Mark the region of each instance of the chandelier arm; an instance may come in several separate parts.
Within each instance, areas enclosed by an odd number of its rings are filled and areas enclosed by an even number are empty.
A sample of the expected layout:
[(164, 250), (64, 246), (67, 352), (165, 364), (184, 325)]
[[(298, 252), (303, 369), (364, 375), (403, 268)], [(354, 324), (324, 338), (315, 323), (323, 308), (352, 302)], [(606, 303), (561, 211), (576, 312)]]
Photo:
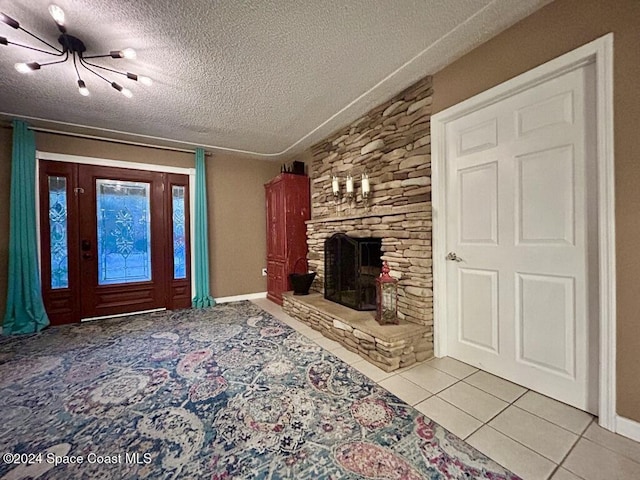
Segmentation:
[(83, 57), (79, 55), (80, 64), (87, 70), (105, 81), (111, 85), (115, 89), (126, 97), (131, 99), (132, 95), (131, 91), (115, 82), (112, 82), (102, 75), (89, 67), (87, 63), (83, 59)]
[(88, 67), (86, 63), (83, 59), (81, 56), (79, 57), (81, 66), (82, 66), (87, 70), (105, 81), (110, 84), (112, 83), (112, 82), (102, 75)]
[(8, 44), (13, 45), (32, 50), (47, 54), (53, 56), (60, 56), (64, 55), (64, 52), (58, 50), (59, 53), (54, 53), (34, 47), (33, 47), (15, 42), (9, 41), (7, 41)]
[(48, 62), (44, 63), (39, 63), (40, 67), (45, 66), (52, 65), (66, 62), (68, 60), (69, 56), (68, 52), (66, 52), (66, 54), (65, 58), (61, 60)]
[(58, 48), (53, 45), (52, 45), (43, 39), (32, 33), (22, 27), (18, 27), (20, 30), (24, 32), (53, 49), (60, 53), (58, 55), (62, 55), (64, 52)]
[(86, 61), (86, 57), (84, 57), (80, 60), (83, 61), (85, 64), (108, 71), (125, 76), (127, 76), (127, 73), (123, 72), (117, 70), (102, 66)]
[(77, 76), (78, 80), (82, 80), (81, 79), (77, 65), (76, 60), (76, 52), (73, 52), (73, 62), (74, 66)]
[[(82, 59), (84, 60), (88, 59), (101, 58), (105, 58), (109, 57), (110, 58), (114, 58), (111, 54), (104, 54), (102, 55), (93, 55), (87, 56), (83, 55)], [(121, 57), (117, 57), (115, 58), (120, 58)]]

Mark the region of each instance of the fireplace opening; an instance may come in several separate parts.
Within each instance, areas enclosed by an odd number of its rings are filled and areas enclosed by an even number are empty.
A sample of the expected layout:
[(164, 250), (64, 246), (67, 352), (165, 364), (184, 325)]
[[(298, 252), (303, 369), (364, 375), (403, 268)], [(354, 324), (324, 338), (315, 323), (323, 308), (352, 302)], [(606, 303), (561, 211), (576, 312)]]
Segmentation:
[(324, 245), (325, 261), (325, 273), (324, 286), (325, 298), (348, 307), (358, 310), (376, 310), (376, 288), (375, 279), (379, 275), (382, 264), (381, 259), (381, 246), (382, 240), (378, 238), (353, 238), (341, 233), (336, 233), (326, 240)]

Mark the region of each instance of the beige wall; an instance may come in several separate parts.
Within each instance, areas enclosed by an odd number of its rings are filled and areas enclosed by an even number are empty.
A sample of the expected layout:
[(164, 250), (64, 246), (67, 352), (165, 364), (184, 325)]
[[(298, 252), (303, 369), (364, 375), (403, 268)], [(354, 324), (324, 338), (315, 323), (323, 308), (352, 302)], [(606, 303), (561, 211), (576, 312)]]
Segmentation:
[[(275, 163), (230, 156), (215, 155), (206, 157), (207, 176), (211, 289), (213, 297), (219, 297), (266, 291), (266, 277), (261, 277), (261, 268), (266, 266), (266, 238), (264, 193), (263, 184), (278, 174), (280, 165)], [(36, 133), (36, 148), (41, 151), (190, 168), (194, 167), (194, 155), (190, 154), (51, 134)], [(9, 217), (9, 196), (12, 129), (0, 128), (0, 232), (0, 264), (0, 324), (4, 314), (6, 299)]]
[(213, 255), (211, 259), (212, 292), (218, 297), (266, 291), (266, 277), (261, 276), (261, 269), (266, 267), (266, 221), (264, 183), (280, 173), (280, 164), (261, 160), (254, 160), (222, 154), (213, 156), (207, 163), (207, 175), (209, 230), (209, 248)]
[(540, 10), (464, 56), (434, 76), (434, 113), (444, 109), (610, 32), (614, 32), (614, 102), (615, 148), (616, 228), (618, 334), (617, 339), (617, 413), (640, 422), (640, 308), (639, 282), (640, 264), (640, 190), (638, 183), (640, 176), (640, 89), (638, 85), (640, 78), (640, 2), (636, 0), (557, 0)]
[(36, 132), (36, 146), (39, 151), (108, 159), (187, 168), (193, 168), (195, 155), (193, 154), (116, 143), (68, 136)]

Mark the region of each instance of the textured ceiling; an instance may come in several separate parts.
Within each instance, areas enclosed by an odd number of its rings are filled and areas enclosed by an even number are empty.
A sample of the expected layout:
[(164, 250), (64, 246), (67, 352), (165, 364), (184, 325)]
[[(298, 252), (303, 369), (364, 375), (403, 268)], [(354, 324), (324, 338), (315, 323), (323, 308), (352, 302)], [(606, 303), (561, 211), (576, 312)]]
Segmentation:
[[(132, 46), (137, 52), (137, 60), (106, 59), (103, 65), (152, 77), (155, 85), (146, 87), (114, 74), (105, 75), (131, 89), (133, 96), (130, 100), (117, 93), (110, 85), (89, 73), (82, 74), (92, 95), (85, 97), (78, 95), (72, 63), (55, 65), (24, 75), (12, 68), (15, 62), (48, 60), (46, 55), (0, 44), (0, 117), (23, 117), (42, 127), (157, 144), (180, 146), (202, 145), (211, 150), (233, 150), (275, 159), (290, 158), (427, 74), (431, 74), (545, 4), (550, 0), (187, 0), (55, 0), (66, 13), (68, 33), (83, 39), (89, 55)], [(0, 0), (0, 10), (19, 21), (21, 25), (57, 45), (57, 28), (48, 13), (49, 0), (10, 1)], [(27, 35), (0, 22), (0, 36), (32, 46), (41, 46)]]

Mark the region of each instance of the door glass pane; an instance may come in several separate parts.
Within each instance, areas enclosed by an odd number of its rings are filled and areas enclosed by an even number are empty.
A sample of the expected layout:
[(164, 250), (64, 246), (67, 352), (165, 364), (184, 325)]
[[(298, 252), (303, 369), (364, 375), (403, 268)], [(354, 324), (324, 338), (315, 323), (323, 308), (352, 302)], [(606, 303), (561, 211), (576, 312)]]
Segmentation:
[(67, 182), (65, 177), (53, 176), (48, 176), (49, 202), (50, 253), (51, 267), (51, 289), (68, 288), (68, 249), (67, 226), (67, 199), (66, 190)]
[(185, 187), (173, 185), (172, 188), (172, 204), (173, 244), (174, 272), (174, 279), (182, 279), (186, 278), (186, 241), (185, 232), (186, 228), (185, 213)]
[(96, 183), (97, 199), (98, 275), (98, 284), (103, 285), (147, 281), (151, 280), (150, 184), (148, 183), (97, 179)]

